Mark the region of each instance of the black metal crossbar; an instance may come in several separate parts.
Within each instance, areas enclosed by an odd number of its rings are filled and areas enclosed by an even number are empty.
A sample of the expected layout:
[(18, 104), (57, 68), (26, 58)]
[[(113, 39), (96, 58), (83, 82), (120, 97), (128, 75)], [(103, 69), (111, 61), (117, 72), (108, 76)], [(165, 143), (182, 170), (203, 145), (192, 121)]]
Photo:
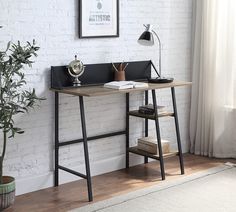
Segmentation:
[[(117, 132), (110, 133), (94, 136), (88, 137), (87, 140), (89, 141), (101, 139), (105, 138), (110, 137), (121, 135), (127, 134), (126, 133), (126, 131), (119, 131)], [(60, 143), (57, 145), (61, 146), (59, 147), (73, 144), (77, 144), (83, 142), (83, 139), (78, 139), (74, 140), (62, 142), (58, 142)]]
[(62, 166), (60, 165), (58, 165), (58, 168), (62, 170), (70, 173), (77, 176), (82, 178), (87, 179), (87, 176), (83, 174), (70, 169)]

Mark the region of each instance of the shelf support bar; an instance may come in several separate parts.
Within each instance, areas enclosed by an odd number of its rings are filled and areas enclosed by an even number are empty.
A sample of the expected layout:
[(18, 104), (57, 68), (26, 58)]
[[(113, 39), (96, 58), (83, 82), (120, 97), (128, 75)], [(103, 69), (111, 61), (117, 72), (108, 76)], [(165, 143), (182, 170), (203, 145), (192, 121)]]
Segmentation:
[(126, 93), (126, 168), (129, 168), (129, 93)]
[(55, 159), (55, 163), (54, 180), (54, 186), (57, 187), (59, 183), (59, 166), (58, 168), (59, 162), (58, 163), (59, 159), (59, 93), (57, 92), (55, 92), (55, 106), (54, 104), (55, 108), (55, 112), (54, 110), (55, 114), (55, 156), (54, 154)]
[[(145, 122), (145, 137), (148, 137), (148, 128), (149, 128), (148, 124), (148, 120), (146, 117)], [(149, 90), (145, 91), (145, 105), (148, 105), (148, 91)], [(144, 158), (144, 162), (145, 164), (148, 163), (148, 158), (146, 155)]]
[(184, 167), (182, 151), (181, 142), (179, 126), (178, 116), (177, 111), (177, 107), (175, 93), (175, 88), (173, 87), (171, 87), (172, 99), (174, 114), (175, 122), (176, 132), (178, 148), (179, 155), (178, 153), (180, 165), (181, 171), (182, 176), (184, 173)]
[(164, 163), (162, 151), (161, 139), (160, 132), (159, 120), (158, 115), (157, 102), (156, 98), (156, 94), (155, 90), (152, 90), (152, 94), (154, 110), (155, 114), (155, 121), (156, 131), (158, 147), (159, 153), (159, 157), (161, 172), (162, 180), (165, 180), (165, 174)]

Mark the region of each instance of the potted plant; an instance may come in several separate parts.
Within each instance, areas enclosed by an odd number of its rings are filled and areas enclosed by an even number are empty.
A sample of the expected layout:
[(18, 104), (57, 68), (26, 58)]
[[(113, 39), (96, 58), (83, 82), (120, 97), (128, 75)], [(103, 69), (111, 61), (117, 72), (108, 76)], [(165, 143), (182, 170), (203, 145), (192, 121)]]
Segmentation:
[(32, 56), (37, 56), (36, 52), (40, 49), (36, 46), (34, 40), (33, 43), (27, 42), (27, 44), (22, 46), (19, 40), (17, 44), (9, 42), (5, 51), (0, 51), (0, 135), (4, 139), (0, 139), (3, 141), (2, 150), (0, 150), (0, 211), (10, 206), (14, 202), (15, 196), (15, 181), (13, 177), (7, 176), (3, 176), (3, 162), (6, 151), (7, 142), (8, 138), (12, 138), (17, 134), (21, 134), (25, 132), (21, 128), (17, 127), (14, 121), (16, 115), (25, 113), (29, 112), (29, 109), (34, 107), (41, 98), (37, 97), (34, 89), (27, 89), (26, 84), (24, 71), (24, 66), (28, 66), (31, 67), (33, 61), (31, 60)]

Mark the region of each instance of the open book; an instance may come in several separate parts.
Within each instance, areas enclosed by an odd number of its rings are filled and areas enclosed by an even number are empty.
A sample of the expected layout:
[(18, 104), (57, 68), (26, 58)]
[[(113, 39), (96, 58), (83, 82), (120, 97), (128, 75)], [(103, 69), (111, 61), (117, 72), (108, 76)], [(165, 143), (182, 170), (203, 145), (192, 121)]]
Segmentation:
[(139, 82), (131, 81), (111, 81), (113, 82), (105, 83), (104, 86), (105, 88), (118, 89), (124, 89), (139, 88), (143, 88), (148, 87), (148, 83)]

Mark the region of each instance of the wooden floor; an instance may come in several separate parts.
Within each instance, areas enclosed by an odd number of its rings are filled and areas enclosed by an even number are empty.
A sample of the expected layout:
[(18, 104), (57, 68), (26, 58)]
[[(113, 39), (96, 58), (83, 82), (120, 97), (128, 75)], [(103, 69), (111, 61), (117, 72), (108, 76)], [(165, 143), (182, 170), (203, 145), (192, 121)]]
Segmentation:
[[(85, 180), (80, 180), (74, 182), (65, 184), (55, 188), (50, 188), (35, 192), (30, 193), (16, 197), (16, 201), (13, 207), (6, 210), (6, 212), (24, 212), (59, 211), (61, 212), (76, 208), (89, 204), (87, 201), (87, 189)], [(148, 164), (138, 165), (127, 170), (125, 169), (98, 176), (92, 178), (94, 197), (94, 202), (106, 199), (143, 188), (162, 183), (159, 170), (159, 161), (155, 162), (152, 162)], [(186, 154), (184, 155), (185, 169), (185, 176), (217, 166), (227, 161), (236, 162), (236, 160), (216, 159), (210, 159), (208, 158)], [(174, 180), (181, 177), (179, 168), (178, 157), (174, 157), (165, 160), (166, 176), (166, 181)]]

